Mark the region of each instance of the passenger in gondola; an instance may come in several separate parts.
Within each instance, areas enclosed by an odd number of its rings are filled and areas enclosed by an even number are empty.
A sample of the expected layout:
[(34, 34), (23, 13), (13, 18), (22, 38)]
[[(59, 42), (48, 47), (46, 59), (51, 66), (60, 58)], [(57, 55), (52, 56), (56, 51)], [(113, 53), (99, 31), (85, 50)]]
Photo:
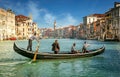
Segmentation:
[(71, 48), (71, 53), (76, 54), (74, 53), (78, 53), (78, 52), (75, 47), (76, 46), (76, 42), (75, 44), (74, 42)]
[(82, 52), (84, 53), (88, 52), (87, 47), (90, 45), (85, 41), (83, 45)]
[(55, 54), (58, 54), (59, 50), (60, 52), (60, 47), (58, 41), (59, 40), (55, 40), (55, 41), (52, 45), (52, 52), (53, 50)]
[(32, 50), (32, 41), (35, 40), (38, 42), (39, 45), (39, 37), (38, 39), (37, 35), (35, 31), (34, 34), (28, 39), (28, 43), (27, 50), (33, 51)]

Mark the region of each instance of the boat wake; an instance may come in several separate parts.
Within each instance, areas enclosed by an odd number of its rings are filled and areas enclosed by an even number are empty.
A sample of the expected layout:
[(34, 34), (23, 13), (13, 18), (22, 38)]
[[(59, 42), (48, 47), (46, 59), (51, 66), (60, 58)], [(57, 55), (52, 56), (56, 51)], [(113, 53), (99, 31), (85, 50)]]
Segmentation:
[(13, 65), (22, 64), (28, 61), (11, 61), (9, 62), (0, 62), (0, 66), (4, 66), (7, 65), (5, 66), (10, 65), (8, 66)]

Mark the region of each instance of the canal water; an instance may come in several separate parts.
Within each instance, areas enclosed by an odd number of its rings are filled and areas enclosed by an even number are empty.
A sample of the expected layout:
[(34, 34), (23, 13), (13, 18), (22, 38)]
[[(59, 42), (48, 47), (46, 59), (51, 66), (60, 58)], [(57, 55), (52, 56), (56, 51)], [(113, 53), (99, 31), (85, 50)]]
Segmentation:
[[(84, 58), (68, 59), (46, 60), (39, 60), (35, 63), (30, 63), (31, 60), (16, 53), (13, 49), (13, 45), (14, 41), (1, 41), (0, 44), (0, 77), (120, 77), (120, 43), (118, 42), (103, 42), (92, 40), (86, 40), (90, 45), (88, 48), (88, 49), (92, 49), (101, 47), (104, 45), (106, 49), (105, 48), (105, 52), (99, 55), (91, 57)], [(58, 41), (60, 45), (60, 50), (65, 52), (66, 51), (70, 51), (70, 49), (73, 43), (75, 42), (76, 44), (76, 49), (81, 50), (83, 44), (85, 40), (70, 39), (58, 39)], [(54, 39), (42, 39), (40, 42), (40, 47), (39, 51), (42, 52), (54, 52), (52, 51), (51, 50), (51, 45), (54, 41)], [(23, 41), (17, 41), (17, 45), (20, 47), (26, 48), (27, 46), (27, 41), (25, 40), (21, 40)], [(37, 44), (35, 40), (33, 43), (33, 50), (35, 50)]]

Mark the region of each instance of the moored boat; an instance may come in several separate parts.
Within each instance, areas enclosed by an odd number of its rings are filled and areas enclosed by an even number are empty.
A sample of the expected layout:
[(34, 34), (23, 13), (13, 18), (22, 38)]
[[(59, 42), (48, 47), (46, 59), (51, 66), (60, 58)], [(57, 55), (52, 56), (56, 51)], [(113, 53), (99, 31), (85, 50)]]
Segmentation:
[[(39, 52), (37, 53), (37, 57), (35, 58), (40, 59), (61, 59), (74, 58), (78, 58), (89, 57), (93, 56), (98, 55), (104, 52), (105, 48), (104, 45), (103, 47), (96, 49), (92, 50), (88, 50), (90, 51), (86, 53), (79, 53), (73, 54), (69, 52), (60, 53), (56, 54), (47, 52)], [(29, 51), (23, 48), (18, 47), (15, 42), (13, 47), (14, 51), (23, 56), (33, 59), (35, 52)]]

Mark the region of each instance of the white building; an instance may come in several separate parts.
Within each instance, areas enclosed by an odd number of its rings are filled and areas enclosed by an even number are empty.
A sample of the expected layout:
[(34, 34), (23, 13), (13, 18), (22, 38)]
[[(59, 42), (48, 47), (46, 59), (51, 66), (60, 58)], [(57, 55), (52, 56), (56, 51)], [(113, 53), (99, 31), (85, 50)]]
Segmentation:
[(39, 31), (37, 24), (33, 22), (33, 20), (29, 17), (22, 15), (17, 15), (16, 17), (15, 15), (16, 25), (16, 34), (19, 40), (20, 39), (26, 39), (32, 35), (32, 33), (37, 32), (38, 34), (38, 29)]
[(7, 10), (0, 8), (0, 40), (2, 40), (10, 38), (15, 36), (15, 15), (12, 11), (12, 10), (9, 9)]
[(95, 25), (90, 25), (100, 19), (102, 19), (104, 14), (93, 14), (91, 15), (90, 15), (83, 17), (83, 25), (85, 30), (84, 30), (85, 32), (85, 36), (83, 37), (88, 38), (90, 37), (90, 30), (91, 26), (95, 27), (93, 26)]

